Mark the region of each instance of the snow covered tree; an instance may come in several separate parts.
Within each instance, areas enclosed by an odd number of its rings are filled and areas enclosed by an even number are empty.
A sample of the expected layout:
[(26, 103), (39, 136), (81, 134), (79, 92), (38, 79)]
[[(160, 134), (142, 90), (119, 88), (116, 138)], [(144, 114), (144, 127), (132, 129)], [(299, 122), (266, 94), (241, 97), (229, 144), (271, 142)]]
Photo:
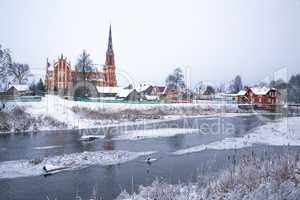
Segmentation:
[(215, 91), (216, 89), (216, 92), (221, 93), (225, 92), (226, 88), (225, 83), (220, 83), (217, 87), (216, 85)]
[(91, 58), (90, 59), (90, 54), (87, 53), (86, 50), (83, 50), (79, 57), (75, 66), (76, 72), (80, 72), (78, 73), (77, 74), (76, 81), (87, 81), (89, 79), (88, 74), (89, 71), (90, 73), (93, 69), (93, 62)]
[(215, 94), (215, 90), (214, 87), (213, 87), (209, 85), (206, 87), (206, 91), (204, 93), (207, 95), (211, 95)]
[(280, 79), (278, 80), (272, 80), (269, 85), (269, 87), (270, 87), (278, 89), (287, 89), (288, 83), (287, 84), (284, 80)]
[(241, 90), (243, 89), (242, 79), (240, 75), (237, 75), (234, 80), (233, 80), (231, 85), (230, 88), (231, 93), (237, 93)]
[(300, 103), (300, 74), (299, 74), (292, 76), (289, 81), (288, 86), (288, 101), (291, 102)]
[(186, 87), (184, 81), (184, 75), (181, 68), (176, 68), (173, 72), (173, 73), (168, 76), (166, 80), (166, 85), (168, 89), (175, 90), (179, 92), (183, 91)]
[(22, 84), (26, 83), (27, 80), (28, 82), (28, 77), (31, 76), (30, 71), (30, 69), (28, 65), (26, 64), (18, 63), (14, 63), (10, 65), (9, 64), (8, 70), (8, 74), (12, 76), (13, 81), (17, 83), (18, 84)]
[(6, 89), (6, 88), (8, 84), (9, 78), (8, 73), (8, 69), (11, 64), (12, 60), (11, 58), (10, 51), (7, 49), (3, 49), (1, 45), (0, 46), (0, 89)]

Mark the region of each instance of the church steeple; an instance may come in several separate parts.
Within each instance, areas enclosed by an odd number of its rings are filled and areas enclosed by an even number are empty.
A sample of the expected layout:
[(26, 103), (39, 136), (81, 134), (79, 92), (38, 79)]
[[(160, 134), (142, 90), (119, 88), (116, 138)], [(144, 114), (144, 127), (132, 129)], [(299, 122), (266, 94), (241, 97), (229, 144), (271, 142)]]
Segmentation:
[(116, 75), (115, 70), (115, 65), (113, 48), (112, 43), (112, 35), (111, 26), (110, 24), (109, 30), (108, 45), (106, 53), (106, 59), (105, 63), (104, 72), (105, 86), (116, 87), (117, 85)]
[(110, 24), (109, 31), (108, 46), (106, 53), (106, 60), (105, 64), (108, 66), (113, 66), (114, 64), (114, 55), (112, 43), (112, 37), (111, 26)]

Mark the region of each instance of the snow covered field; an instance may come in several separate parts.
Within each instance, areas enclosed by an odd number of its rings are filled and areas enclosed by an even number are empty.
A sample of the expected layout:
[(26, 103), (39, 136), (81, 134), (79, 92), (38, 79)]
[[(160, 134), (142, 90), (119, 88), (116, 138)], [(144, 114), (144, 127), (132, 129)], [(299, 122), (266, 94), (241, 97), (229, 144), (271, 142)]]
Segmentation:
[(202, 151), (208, 149), (220, 150), (229, 149), (237, 149), (251, 146), (256, 144), (277, 145), (283, 145), (300, 146), (300, 117), (293, 117), (289, 118), (283, 118), (276, 122), (270, 122), (263, 126), (257, 128), (252, 131), (248, 134), (242, 137), (228, 138), (223, 139), (223, 140), (203, 145), (200, 145), (185, 149), (179, 150), (173, 153), (175, 155), (181, 155), (189, 153), (197, 152)]
[(92, 152), (74, 153), (45, 158), (42, 162), (38, 164), (34, 164), (28, 160), (19, 160), (0, 162), (0, 179), (7, 178), (16, 178), (21, 177), (36, 176), (44, 174), (43, 168), (45, 165), (49, 165), (67, 167), (67, 170), (74, 170), (93, 165), (113, 165), (127, 162), (136, 159), (141, 156), (145, 156), (150, 155), (156, 152), (151, 151), (147, 152), (140, 152), (118, 151), (95, 151), (97, 152)]
[[(214, 103), (210, 101), (203, 101), (202, 103), (192, 104), (136, 104), (114, 103), (85, 102), (66, 100), (54, 95), (46, 95), (41, 102), (17, 102), (16, 105), (25, 108), (25, 112), (30, 113), (33, 117), (48, 116), (62, 123), (66, 124), (68, 129), (82, 129), (95, 128), (109, 124), (119, 124), (127, 121), (111, 119), (92, 119), (81, 113), (74, 112), (74, 108), (78, 108), (85, 109), (102, 113), (117, 113), (123, 111), (125, 112), (129, 110), (133, 111), (150, 112), (154, 110), (170, 113), (170, 115), (166, 115), (161, 118), (156, 120), (146, 119), (141, 121), (157, 121), (162, 120), (162, 118), (168, 119), (172, 118), (175, 119), (183, 116), (190, 115), (191, 111), (195, 115), (202, 115), (228, 113), (226, 112), (232, 113), (239, 112), (237, 105), (218, 102)], [(41, 130), (54, 130), (51, 126), (44, 125), (38, 129)]]

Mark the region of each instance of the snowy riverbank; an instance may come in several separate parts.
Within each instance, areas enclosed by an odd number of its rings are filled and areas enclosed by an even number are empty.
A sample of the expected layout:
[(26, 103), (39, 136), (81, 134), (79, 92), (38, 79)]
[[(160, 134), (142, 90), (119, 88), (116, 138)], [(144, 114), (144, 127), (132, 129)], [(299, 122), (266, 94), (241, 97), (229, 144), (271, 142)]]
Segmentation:
[(130, 195), (125, 191), (123, 191), (116, 200), (147, 200), (164, 199), (181, 200), (185, 199), (194, 200), (211, 200), (215, 199), (232, 200), (298, 200), (300, 195), (300, 188), (299, 184), (300, 180), (300, 167), (299, 154), (295, 153), (274, 158), (271, 160), (264, 158), (248, 156), (241, 160), (237, 165), (222, 172), (216, 177), (208, 177), (204, 175), (199, 175), (196, 182), (193, 182), (173, 185), (169, 184), (163, 180), (158, 179), (149, 186), (140, 186), (138, 193)]
[(198, 152), (209, 149), (219, 150), (230, 149), (236, 149), (248, 147), (252, 146), (256, 144), (275, 145), (283, 145), (300, 146), (300, 117), (291, 117), (289, 118), (283, 118), (275, 122), (270, 122), (266, 124), (251, 131), (246, 135), (242, 137), (226, 138), (220, 141), (214, 142), (208, 144), (202, 145), (198, 145), (190, 148), (178, 150), (172, 154), (176, 155), (181, 155), (196, 152)]
[[(230, 104), (219, 102), (204, 101), (200, 103), (194, 104), (135, 104), (115, 103), (81, 102), (68, 100), (52, 95), (46, 95), (41, 102), (19, 102), (9, 103), (15, 105), (7, 107), (16, 107), (24, 110), (27, 115), (23, 120), (26, 127), (23, 126), (21, 131), (44, 130), (88, 129), (101, 127), (107, 125), (112, 125), (132, 123), (148, 123), (166, 120), (178, 119), (183, 117), (200, 116), (204, 116), (229, 114), (234, 114), (242, 112), (237, 106), (236, 104)], [(8, 123), (8, 127), (6, 132), (14, 132), (13, 124)], [(26, 121), (26, 119), (31, 122), (29, 125)], [(6, 113), (12, 112), (14, 110), (12, 109)], [(11, 121), (14, 121), (13, 116)]]

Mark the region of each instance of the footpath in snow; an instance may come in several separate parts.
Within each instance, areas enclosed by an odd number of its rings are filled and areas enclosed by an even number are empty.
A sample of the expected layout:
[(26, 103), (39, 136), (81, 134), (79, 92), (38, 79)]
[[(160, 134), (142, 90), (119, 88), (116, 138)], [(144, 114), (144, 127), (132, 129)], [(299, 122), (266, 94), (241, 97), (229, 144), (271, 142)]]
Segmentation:
[(283, 118), (276, 122), (270, 122), (267, 124), (257, 128), (253, 130), (248, 134), (242, 137), (226, 138), (220, 141), (214, 142), (207, 144), (194, 146), (190, 148), (178, 150), (172, 154), (176, 155), (181, 155), (190, 153), (197, 152), (209, 149), (215, 150), (234, 149), (249, 147), (256, 144), (275, 145), (283, 145), (300, 146), (300, 117), (292, 117), (290, 118)]

